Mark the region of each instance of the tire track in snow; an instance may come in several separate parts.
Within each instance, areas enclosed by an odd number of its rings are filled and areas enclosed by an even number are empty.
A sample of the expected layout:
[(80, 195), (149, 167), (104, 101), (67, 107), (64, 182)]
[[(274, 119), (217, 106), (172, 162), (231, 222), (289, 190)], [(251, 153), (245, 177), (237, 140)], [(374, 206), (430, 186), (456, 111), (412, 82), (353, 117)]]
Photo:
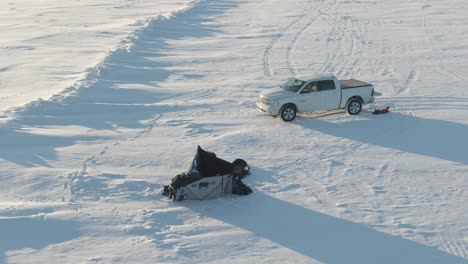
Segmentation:
[(287, 51), (287, 64), (289, 72), (294, 76), (295, 76), (299, 75), (299, 71), (296, 68), (293, 57), (293, 53), (295, 49), (295, 47), (298, 41), (302, 38), (304, 34), (310, 27), (320, 16), (320, 12), (316, 12), (318, 14), (311, 18), (309, 22), (302, 28), (297, 32), (288, 46)]
[[(332, 38), (337, 30), (337, 24), (335, 20), (333, 20), (334, 23), (330, 25), (332, 25), (332, 27), (328, 36), (328, 42), (327, 49), (328, 47), (327, 57), (324, 64), (320, 69), (319, 71), (322, 72), (330, 72), (330, 70), (331, 62), (335, 61), (337, 54), (336, 49), (332, 48), (333, 46), (334, 45), (330, 45), (331, 40), (333, 40)], [(324, 20), (327, 21), (327, 19), (328, 18), (324, 17)]]
[[(343, 39), (346, 33), (346, 20), (342, 26), (343, 20), (336, 11), (338, 3), (335, 1), (333, 8), (329, 8), (329, 9), (321, 12), (323, 19), (327, 23), (332, 27), (328, 35), (328, 41), (327, 45), (328, 49), (327, 58), (324, 64), (320, 70), (321, 72), (336, 73), (336, 62), (340, 54), (343, 50)], [(340, 60), (341, 65), (343, 64), (343, 60), (344, 59)]]
[(412, 85), (418, 80), (418, 76), (419, 74), (417, 70), (413, 69), (414, 70), (411, 70), (405, 82), (401, 86), (399, 90), (398, 90), (396, 94), (399, 95), (409, 92)]
[[(272, 78), (274, 74), (271, 64), (271, 58), (273, 51), (277, 44), (281, 42), (290, 35), (289, 33), (292, 29), (296, 27), (297, 24), (303, 20), (308, 17), (307, 11), (315, 7), (308, 2), (308, 7), (304, 9), (304, 13), (291, 23), (279, 33), (277, 37), (273, 38), (267, 46), (264, 51), (263, 58), (263, 63), (264, 75), (268, 78)], [(300, 31), (295, 33), (294, 34), (293, 42), (297, 41), (298, 36), (306, 30), (310, 25), (313, 21), (311, 21), (304, 27), (298, 30)], [(295, 73), (289, 69), (291, 69), (289, 59), (287, 60), (288, 68), (293, 75)], [(289, 54), (289, 50), (291, 47), (291, 43), (288, 48), (287, 58), (288, 58)], [(318, 8), (319, 5), (314, 8)], [(314, 20), (316, 17), (311, 19)]]
[[(356, 35), (362, 29), (353, 30), (349, 30), (349, 24), (348, 19), (345, 19), (341, 26), (339, 24), (343, 19), (335, 10), (339, 2), (335, 2), (323, 11), (320, 7), (323, 5), (315, 5), (316, 13), (313, 17), (309, 17), (305, 14), (300, 17), (287, 26), (284, 31), (279, 34), (280, 36), (272, 40), (264, 51), (263, 61), (264, 69), (264, 75), (269, 78), (273, 77), (274, 73), (271, 63), (271, 57), (276, 46), (292, 35), (292, 38), (287, 47), (286, 64), (291, 75), (299, 75), (300, 72), (295, 65), (294, 54), (297, 45), (308, 30), (317, 19), (321, 17), (329, 21), (328, 23), (333, 26), (329, 34), (329, 41), (327, 58), (323, 67), (319, 70), (322, 72), (328, 72), (332, 73), (343, 74), (344, 69), (348, 64), (349, 59), (354, 53), (357, 48), (356, 39), (358, 39), (364, 34)], [(351, 65), (355, 65), (359, 62), (355, 59)], [(308, 17), (308, 22), (304, 24), (303, 21)], [(340, 68), (337, 71), (338, 60)], [(332, 42), (337, 44), (331, 44)]]
[(272, 78), (274, 74), (272, 67), (271, 68), (270, 58), (272, 54), (272, 51), (275, 46), (281, 39), (285, 37), (286, 32), (287, 32), (305, 16), (304, 14), (297, 19), (291, 23), (280, 33), (278, 37), (273, 38), (267, 46), (267, 47), (264, 51), (263, 59), (263, 63), (264, 75), (269, 78)]
[(278, 37), (273, 38), (263, 53), (263, 72), (266, 77), (271, 78), (272, 78), (274, 74), (273, 70), (271, 66), (270, 59), (273, 52), (273, 49), (277, 43), (281, 41), (281, 39), (285, 37), (286, 33), (293, 27), (302, 19), (307, 15), (304, 14), (290, 24), (280, 33)]
[[(389, 50), (384, 47), (379, 41), (375, 47), (370, 47), (371, 42), (367, 41), (366, 34), (367, 36), (369, 21), (364, 18), (358, 17), (354, 17), (340, 14), (337, 8), (335, 8), (324, 14), (324, 18), (328, 18), (328, 22), (332, 27), (329, 36), (328, 54), (324, 66), (319, 70), (326, 72), (345, 78), (352, 77), (360, 74), (359, 66), (362, 61), (369, 61), (369, 58), (364, 58), (358, 55), (363, 49), (383, 49), (377, 54), (388, 54)], [(394, 71), (390, 63), (385, 63), (382, 68), (377, 70), (382, 74), (393, 78)], [(391, 81), (393, 87), (401, 87), (397, 81)], [(407, 83), (411, 84), (411, 78), (409, 75)], [(416, 71), (412, 77), (417, 77)]]
[(361, 50), (363, 47), (363, 42), (357, 41), (364, 38), (365, 34), (367, 31), (365, 26), (359, 20), (352, 17), (342, 15), (336, 11), (338, 4), (336, 1), (334, 7), (322, 12), (322, 16), (327, 23), (331, 25), (332, 29), (330, 31), (328, 39), (328, 51), (326, 61), (319, 71), (343, 77), (350, 75), (358, 68), (359, 58), (356, 58), (356, 50)]

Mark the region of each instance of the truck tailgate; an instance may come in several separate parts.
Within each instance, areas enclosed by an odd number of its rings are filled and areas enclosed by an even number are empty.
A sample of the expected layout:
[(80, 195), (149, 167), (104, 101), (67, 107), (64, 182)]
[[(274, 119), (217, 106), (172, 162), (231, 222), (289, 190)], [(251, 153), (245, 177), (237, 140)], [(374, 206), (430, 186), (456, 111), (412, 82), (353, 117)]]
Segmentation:
[(347, 89), (360, 87), (367, 86), (373, 86), (370, 84), (359, 80), (353, 79), (349, 79), (351, 80), (340, 80), (341, 89)]

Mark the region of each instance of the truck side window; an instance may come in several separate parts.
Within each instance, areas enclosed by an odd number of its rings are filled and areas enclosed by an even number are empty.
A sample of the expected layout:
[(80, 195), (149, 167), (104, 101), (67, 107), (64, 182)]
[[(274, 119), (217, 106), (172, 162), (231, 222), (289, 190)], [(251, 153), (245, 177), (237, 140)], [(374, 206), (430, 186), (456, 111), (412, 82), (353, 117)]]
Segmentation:
[(327, 80), (323, 81), (320, 81), (319, 84), (319, 91), (334, 90), (336, 89), (335, 84), (333, 80)]
[(301, 91), (301, 94), (310, 93), (310, 92), (314, 92), (318, 91), (318, 83), (316, 82), (312, 82), (308, 84), (307, 84), (305, 88)]

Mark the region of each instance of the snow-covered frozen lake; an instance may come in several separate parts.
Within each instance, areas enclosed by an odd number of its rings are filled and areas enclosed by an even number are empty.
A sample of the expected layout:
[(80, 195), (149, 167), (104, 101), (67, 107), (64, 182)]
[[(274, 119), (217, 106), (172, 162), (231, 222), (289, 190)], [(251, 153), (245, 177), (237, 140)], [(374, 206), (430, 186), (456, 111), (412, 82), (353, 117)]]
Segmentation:
[[(465, 0), (369, 1), (300, 0), (282, 1), (250, 0), (148, 1), (144, 0), (54, 1), (11, 1), (0, 2), (0, 117), (0, 263), (388, 263), (468, 263), (468, 155), (468, 93), (465, 86), (468, 80), (468, 19)], [(260, 91), (275, 87), (291, 75), (332, 74), (341, 79), (354, 78), (372, 83), (381, 95), (359, 115), (351, 116), (342, 111), (302, 114), (290, 124), (257, 112), (254, 106)], [(176, 175), (187, 170), (198, 145), (229, 161), (242, 157), (251, 165), (252, 173), (243, 180), (253, 189), (253, 194), (242, 197), (231, 195), (208, 201), (186, 201), (174, 203), (161, 196), (160, 189)], [(390, 106), (390, 114), (371, 115), (372, 108)]]
[(86, 77), (86, 70), (94, 67), (102, 61), (111, 52), (124, 45), (134, 31), (142, 27), (152, 18), (182, 9), (191, 1), (187, 0), (156, 0), (73, 0), (69, 1), (47, 0), (40, 1), (14, 0), (8, 1), (0, 1), (0, 112), (12, 107), (22, 105), (38, 98), (47, 99), (52, 95), (63, 90), (68, 86), (72, 86), (79, 80)]

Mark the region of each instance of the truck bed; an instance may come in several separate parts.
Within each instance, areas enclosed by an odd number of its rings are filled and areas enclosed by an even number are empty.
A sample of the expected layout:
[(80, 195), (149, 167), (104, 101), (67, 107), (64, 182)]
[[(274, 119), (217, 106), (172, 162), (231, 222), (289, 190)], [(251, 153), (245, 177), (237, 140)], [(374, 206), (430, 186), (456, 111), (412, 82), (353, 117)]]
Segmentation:
[(341, 89), (347, 89), (361, 87), (367, 86), (371, 86), (371, 84), (361, 81), (355, 79), (351, 79), (349, 80), (339, 80), (341, 87)]

